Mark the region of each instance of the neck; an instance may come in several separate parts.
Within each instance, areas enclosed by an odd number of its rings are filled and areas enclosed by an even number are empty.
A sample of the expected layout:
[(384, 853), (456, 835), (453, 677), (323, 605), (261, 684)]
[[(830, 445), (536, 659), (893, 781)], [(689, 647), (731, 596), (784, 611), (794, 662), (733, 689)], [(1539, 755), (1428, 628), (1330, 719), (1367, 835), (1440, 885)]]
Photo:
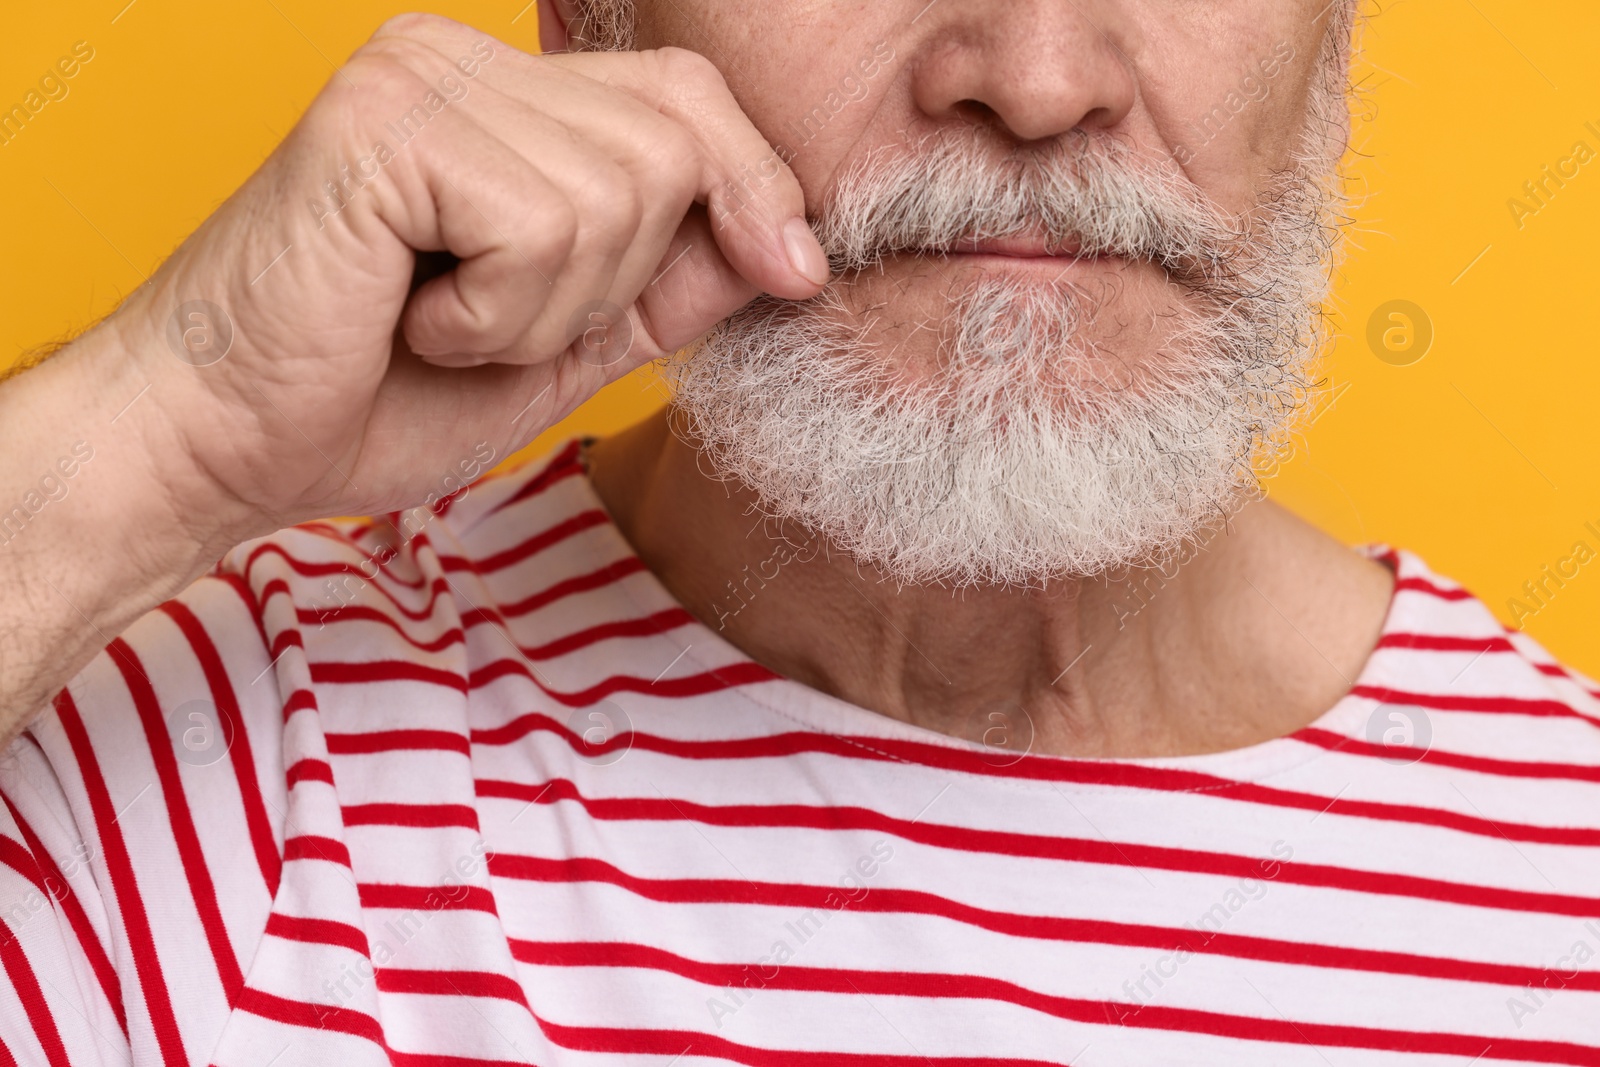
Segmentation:
[(703, 456), (671, 432), (666, 411), (590, 450), (591, 477), (599, 496), (643, 561), (689, 611), (755, 660), (778, 673), (853, 704), (918, 726), (1017, 751), (1108, 758), (1189, 755), (1242, 747), (1289, 734), (1322, 714), (1350, 688), (1376, 641), (1391, 593), (1392, 575), (1271, 503), (1252, 502), (1175, 568), (1133, 570), (1117, 579), (1058, 579), (1036, 589), (983, 587), (960, 590), (897, 585), (841, 555), (804, 529), (763, 520), (749, 491), (706, 475)]

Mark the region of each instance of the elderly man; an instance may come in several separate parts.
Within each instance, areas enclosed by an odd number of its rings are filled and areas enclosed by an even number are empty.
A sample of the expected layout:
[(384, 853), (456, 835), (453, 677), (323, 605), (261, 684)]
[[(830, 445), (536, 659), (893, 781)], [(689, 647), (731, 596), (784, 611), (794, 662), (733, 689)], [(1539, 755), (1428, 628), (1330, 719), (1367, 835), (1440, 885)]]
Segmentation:
[[(1336, 212), (1353, 10), (1344, 0), (832, 2), (540, 0), (541, 57), (438, 17), (397, 18), (350, 58), (274, 155), (110, 319), (0, 390), (6, 532), (0, 840), (0, 1062), (35, 1064), (1029, 1064), (1600, 1064), (1600, 699), (1593, 688), (1405, 551), (1345, 548), (1261, 498), (1256, 483), (1313, 393)], [(660, 358), (675, 384), (670, 407), (628, 431), (467, 486), (611, 379)]]

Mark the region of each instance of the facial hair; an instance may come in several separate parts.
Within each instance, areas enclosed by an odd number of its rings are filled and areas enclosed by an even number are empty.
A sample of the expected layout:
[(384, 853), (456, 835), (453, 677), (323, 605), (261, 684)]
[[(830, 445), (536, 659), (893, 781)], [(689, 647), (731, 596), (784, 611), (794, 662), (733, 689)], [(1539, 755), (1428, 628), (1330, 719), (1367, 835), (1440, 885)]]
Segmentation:
[[(912, 584), (1033, 586), (1063, 577), (1086, 578), (1162, 562), (1260, 493), (1252, 459), (1282, 442), (1310, 391), (1338, 234), (1328, 117), (1343, 80), (1315, 78), (1307, 128), (1291, 166), (1270, 180), (1255, 210), (1238, 217), (1218, 209), (1173, 165), (1148, 162), (1115, 136), (1074, 131), (1045, 150), (1001, 156), (977, 132), (947, 133), (862, 158), (836, 185), (814, 225), (838, 275), (819, 297), (799, 302), (760, 297), (670, 362), (678, 421), (717, 474), (750, 488), (767, 516), (822, 534), (833, 547), (892, 580)], [(932, 367), (915, 375), (884, 356), (875, 323), (852, 307), (852, 285), (892, 254), (951, 251), (960, 241), (1041, 232), (1054, 244), (1160, 267), (1179, 293), (1156, 325), (1157, 349), (1109, 360), (1104, 338), (1120, 310), (1117, 299), (1069, 285), (1028, 284), (1000, 276), (981, 277), (952, 299)]]

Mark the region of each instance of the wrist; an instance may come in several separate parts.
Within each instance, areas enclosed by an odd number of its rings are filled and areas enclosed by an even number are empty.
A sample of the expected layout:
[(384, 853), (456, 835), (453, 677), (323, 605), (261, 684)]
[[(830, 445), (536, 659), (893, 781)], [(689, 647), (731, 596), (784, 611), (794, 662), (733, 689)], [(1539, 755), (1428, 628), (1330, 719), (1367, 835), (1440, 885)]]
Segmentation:
[[(162, 303), (152, 286), (141, 290), (111, 317), (81, 339), (80, 368), (97, 382), (98, 408), (125, 458), (127, 482), (117, 490), (126, 513), (143, 515), (151, 525), (146, 541), (166, 540), (173, 549), (212, 561), (240, 542), (276, 528), (276, 524), (211, 477), (194, 441), (180, 420), (186, 414), (197, 416), (208, 401), (205, 385), (197, 378), (210, 368), (180, 359), (167, 335), (169, 325), (157, 312)], [(228, 447), (226, 440), (212, 443), (214, 447)]]
[(4, 742), (109, 640), (158, 604), (175, 595), (208, 568), (227, 546), (217, 524), (198, 521), (195, 499), (170, 493), (170, 468), (161, 461), (161, 433), (146, 388), (156, 388), (120, 347), (119, 329), (104, 322), (43, 363), (0, 387), (0, 561), (7, 578), (0, 604), (0, 741)]

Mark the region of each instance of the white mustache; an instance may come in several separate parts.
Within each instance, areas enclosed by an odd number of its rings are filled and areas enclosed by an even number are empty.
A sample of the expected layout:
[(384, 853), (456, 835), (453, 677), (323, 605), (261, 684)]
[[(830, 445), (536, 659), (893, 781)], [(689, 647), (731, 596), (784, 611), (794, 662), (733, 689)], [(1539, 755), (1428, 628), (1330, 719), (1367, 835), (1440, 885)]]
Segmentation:
[(1044, 151), (1000, 160), (974, 138), (929, 137), (912, 151), (882, 150), (867, 154), (845, 172), (826, 201), (815, 228), (836, 272), (869, 270), (894, 253), (949, 251), (964, 241), (1041, 235), (1050, 246), (1074, 248), (1079, 256), (1115, 256), (1158, 263), (1187, 285), (1214, 288), (1238, 272), (1237, 262), (1247, 248), (1248, 225), (1217, 208), (1173, 166), (1167, 170), (1143, 160), (1126, 143), (1112, 137), (1073, 131)]

